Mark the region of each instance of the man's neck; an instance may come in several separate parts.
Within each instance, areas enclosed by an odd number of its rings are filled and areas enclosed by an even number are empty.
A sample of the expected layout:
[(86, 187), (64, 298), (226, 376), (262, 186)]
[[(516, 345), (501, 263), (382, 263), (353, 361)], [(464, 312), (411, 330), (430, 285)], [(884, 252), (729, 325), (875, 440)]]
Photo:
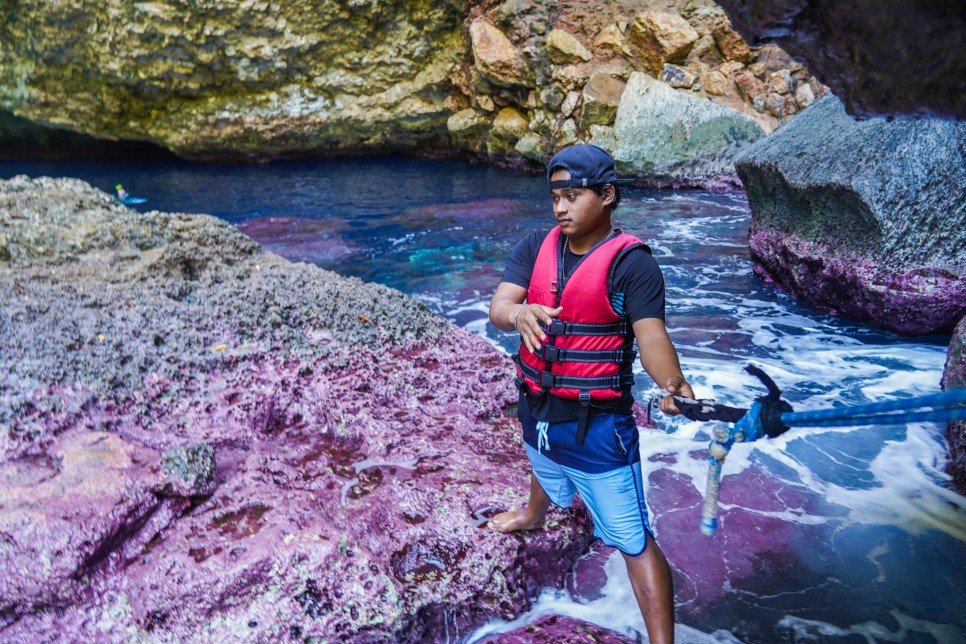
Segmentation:
[(567, 241), (570, 251), (576, 255), (583, 255), (590, 251), (595, 246), (610, 236), (615, 231), (609, 224), (607, 227), (588, 235), (576, 239), (568, 237)]

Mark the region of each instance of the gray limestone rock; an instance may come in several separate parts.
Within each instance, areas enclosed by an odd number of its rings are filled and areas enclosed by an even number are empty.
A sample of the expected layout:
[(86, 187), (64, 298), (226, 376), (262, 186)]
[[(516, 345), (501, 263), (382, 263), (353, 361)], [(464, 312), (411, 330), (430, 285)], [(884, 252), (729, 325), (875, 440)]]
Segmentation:
[(170, 476), (177, 478), (180, 483), (191, 492), (197, 494), (209, 489), (214, 481), (215, 459), (215, 450), (210, 444), (204, 442), (183, 446), (172, 447), (164, 452), (161, 457), (163, 471)]
[(613, 153), (620, 174), (630, 176), (647, 177), (681, 185), (707, 185), (716, 181), (723, 183), (736, 182), (733, 158), (740, 149), (764, 135), (760, 126), (752, 119), (737, 111), (689, 96), (643, 73), (633, 73), (629, 79), (620, 102), (613, 131), (616, 141)]
[(880, 118), (860, 122), (849, 116), (835, 96), (825, 96), (776, 133), (743, 150), (735, 161), (753, 212), (750, 246), (760, 274), (817, 307), (909, 334), (949, 332), (966, 310), (966, 124), (944, 120), (892, 121)]

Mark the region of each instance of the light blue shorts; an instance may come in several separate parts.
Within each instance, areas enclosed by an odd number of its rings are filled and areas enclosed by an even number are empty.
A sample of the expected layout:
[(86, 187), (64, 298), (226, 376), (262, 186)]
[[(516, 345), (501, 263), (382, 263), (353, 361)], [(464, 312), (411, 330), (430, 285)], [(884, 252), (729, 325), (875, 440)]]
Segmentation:
[(645, 550), (647, 534), (651, 534), (643, 491), (641, 465), (640, 460), (603, 472), (587, 472), (558, 464), (525, 442), (525, 447), (535, 476), (553, 504), (566, 509), (572, 504), (575, 494), (579, 493), (590, 512), (594, 525), (594, 535), (607, 545), (618, 549), (630, 556), (637, 556)]

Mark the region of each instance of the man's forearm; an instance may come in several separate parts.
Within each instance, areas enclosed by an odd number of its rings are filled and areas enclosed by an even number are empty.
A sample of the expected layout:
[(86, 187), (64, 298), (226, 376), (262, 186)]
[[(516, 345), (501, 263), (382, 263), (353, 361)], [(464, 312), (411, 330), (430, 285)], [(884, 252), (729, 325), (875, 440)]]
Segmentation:
[(676, 386), (686, 382), (677, 353), (669, 338), (666, 336), (654, 338), (642, 344), (638, 341), (638, 346), (641, 356), (641, 363), (645, 370), (658, 386), (665, 388), (673, 379), (677, 381)]
[(490, 321), (499, 329), (503, 331), (511, 331), (516, 330), (516, 324), (522, 311), (527, 305), (506, 298), (505, 300), (495, 301), (491, 307), (490, 316)]

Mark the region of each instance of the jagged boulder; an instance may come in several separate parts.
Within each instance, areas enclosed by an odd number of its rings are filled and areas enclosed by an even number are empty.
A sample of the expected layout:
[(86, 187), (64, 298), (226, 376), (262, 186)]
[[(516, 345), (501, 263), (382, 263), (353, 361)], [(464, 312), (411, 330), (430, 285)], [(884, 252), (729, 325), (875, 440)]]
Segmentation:
[(873, 323), (902, 334), (948, 333), (966, 312), (966, 209), (961, 188), (966, 182), (966, 124), (944, 120), (890, 121), (879, 118), (860, 123), (846, 113), (839, 99), (827, 95), (782, 129), (740, 152), (735, 164), (747, 193), (753, 217), (749, 242), (757, 274), (822, 310)]
[(593, 57), (592, 53), (575, 37), (567, 31), (560, 29), (554, 29), (548, 34), (546, 45), (550, 61), (557, 64), (584, 62), (590, 61)]
[(655, 74), (659, 73), (666, 63), (684, 61), (700, 35), (690, 23), (674, 11), (647, 11), (637, 15), (630, 27), (629, 39), (639, 55), (645, 60), (649, 70)]
[[(680, 185), (708, 185), (716, 182), (727, 183), (735, 176), (733, 158), (740, 149), (765, 134), (755, 121), (735, 110), (697, 99), (676, 91), (667, 84), (640, 73), (633, 73), (624, 89), (613, 129), (614, 144), (613, 153), (619, 172), (629, 176), (642, 176)], [(599, 129), (601, 143), (608, 147), (605, 137), (609, 134)]]
[(506, 35), (497, 27), (485, 19), (480, 18), (473, 21), (469, 27), (474, 62), (477, 70), (490, 82), (500, 86), (527, 85), (532, 81), (533, 75), (521, 53)]
[(581, 128), (586, 129), (595, 124), (608, 126), (615, 122), (620, 100), (626, 87), (626, 81), (618, 75), (604, 72), (597, 72), (591, 76), (584, 88), (582, 98), (582, 109), (580, 119)]
[(464, 633), (492, 617), (510, 619), (525, 609), (541, 587), (561, 584), (569, 566), (587, 550), (592, 534), (584, 509), (553, 513), (547, 530), (519, 535), (500, 535), (482, 527), (491, 513), (524, 503), (529, 481), (516, 421), (506, 413), (515, 400), (512, 362), (483, 339), (460, 329), (400, 292), (274, 256), (224, 221), (202, 215), (138, 213), (79, 180), (15, 177), (0, 184), (0, 395), (0, 641), (31, 643), (60, 634), (75, 640), (242, 641), (425, 641), (451, 629)]

